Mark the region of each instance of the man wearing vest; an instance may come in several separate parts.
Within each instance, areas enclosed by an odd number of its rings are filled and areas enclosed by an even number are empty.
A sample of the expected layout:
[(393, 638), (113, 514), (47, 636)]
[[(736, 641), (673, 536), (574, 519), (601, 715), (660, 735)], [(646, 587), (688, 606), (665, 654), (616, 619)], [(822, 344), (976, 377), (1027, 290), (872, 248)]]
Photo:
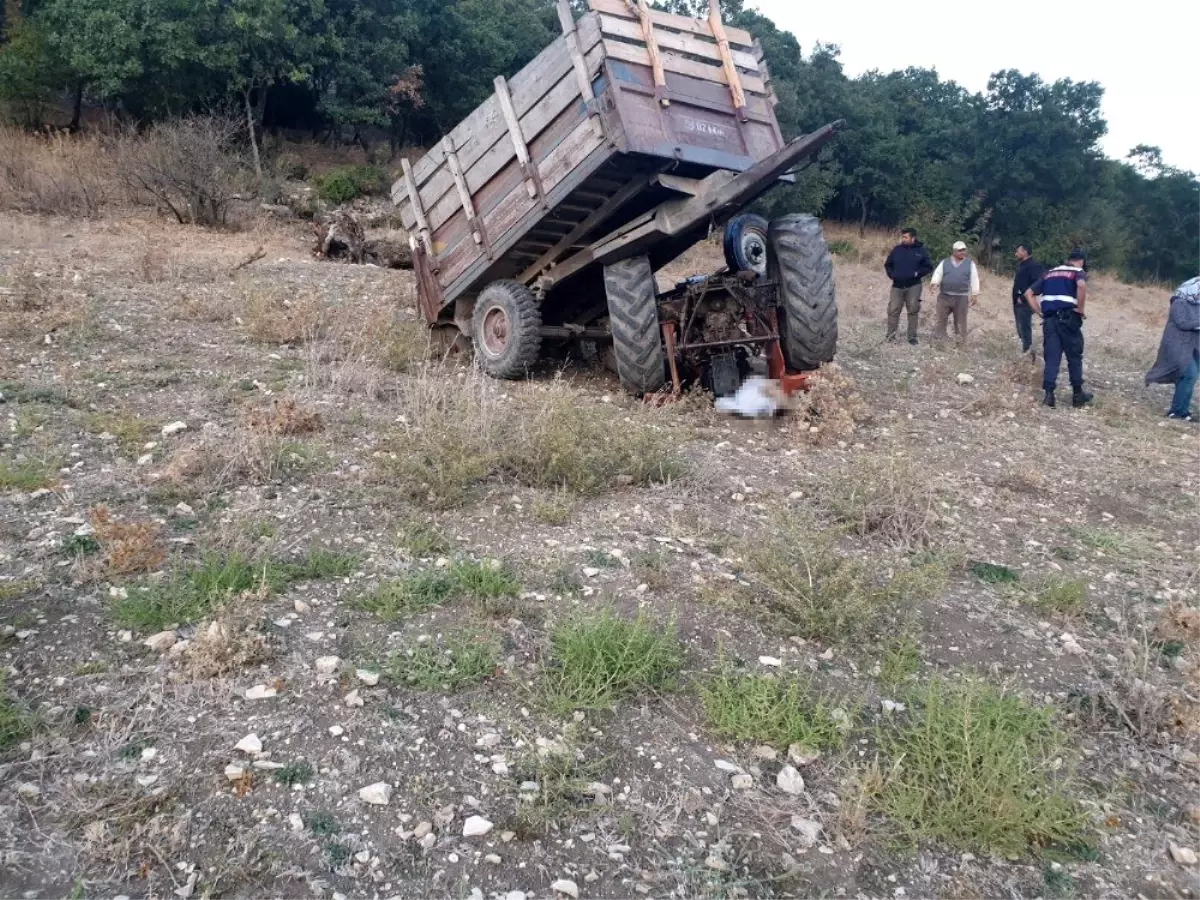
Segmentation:
[(953, 315), (957, 343), (962, 344), (967, 334), (968, 306), (976, 305), (980, 287), (978, 271), (974, 261), (967, 258), (967, 248), (964, 242), (958, 241), (953, 244), (952, 256), (942, 261), (934, 271), (931, 280), (931, 288), (938, 291), (936, 324), (934, 336), (936, 340), (945, 340), (947, 336), (947, 325), (949, 317)]
[(1084, 391), (1083, 372), (1084, 339), (1082, 330), (1087, 294), (1087, 276), (1084, 268), (1086, 257), (1084, 251), (1076, 249), (1071, 251), (1066, 264), (1050, 269), (1026, 291), (1025, 297), (1034, 311), (1042, 317), (1044, 338), (1043, 349), (1045, 365), (1043, 383), (1045, 393), (1043, 404), (1048, 407), (1055, 407), (1055, 389), (1062, 357), (1066, 355), (1069, 378), (1073, 392), (1072, 406), (1079, 408), (1093, 401), (1093, 395)]

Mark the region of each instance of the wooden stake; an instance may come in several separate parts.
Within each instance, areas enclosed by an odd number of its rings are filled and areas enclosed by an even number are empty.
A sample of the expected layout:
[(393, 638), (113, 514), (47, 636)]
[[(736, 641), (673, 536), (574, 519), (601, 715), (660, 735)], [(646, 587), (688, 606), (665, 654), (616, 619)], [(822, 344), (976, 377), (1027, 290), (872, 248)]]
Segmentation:
[(595, 109), (595, 98), (584, 57), (579, 42), (574, 18), (568, 0), (557, 0), (557, 9), (560, 23), (572, 61), (578, 86), (588, 111), (592, 124), (593, 131), (597, 137), (603, 137), (603, 128)]
[(402, 158), (402, 169), (406, 181), (409, 198), (423, 246), (432, 263), (434, 254), (432, 236), (425, 211), (422, 204), (412, 166), (408, 158)]
[(655, 35), (651, 12), (645, 0), (637, 0), (635, 9), (642, 29), (643, 37), (651, 64), (658, 99), (663, 106), (670, 106), (670, 100), (661, 94), (666, 86), (665, 76), (660, 52)]
[(746, 101), (739, 74), (733, 59), (729, 42), (720, 13), (719, 0), (709, 0), (709, 24), (717, 44), (732, 97), (734, 107), (740, 121), (747, 122)]
[(545, 203), (540, 177), (536, 168), (532, 163), (520, 126), (519, 119), (516, 113), (506, 79), (502, 76), (497, 76), (494, 83), (495, 89), (519, 165), (525, 178), (527, 191), (531, 198), (541, 197)]
[(460, 201), (472, 232), (475, 243), (484, 245), (488, 258), (491, 258), (491, 249), (483, 228), (483, 224), (477, 217), (472, 198), (455, 148), (451, 138), (448, 134), (442, 142), (446, 160), (456, 187)]

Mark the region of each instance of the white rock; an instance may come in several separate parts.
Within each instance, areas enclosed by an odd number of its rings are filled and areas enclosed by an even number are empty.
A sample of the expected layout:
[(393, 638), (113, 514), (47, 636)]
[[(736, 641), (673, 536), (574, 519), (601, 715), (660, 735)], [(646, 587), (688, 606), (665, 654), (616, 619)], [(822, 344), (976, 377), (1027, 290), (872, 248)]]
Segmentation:
[(551, 885), (551, 889), (556, 892), (577, 899), (579, 896), (579, 889), (575, 881), (567, 879), (560, 879), (555, 881)]
[(805, 784), (803, 778), (795, 767), (789, 764), (783, 767), (778, 774), (776, 781), (779, 788), (786, 793), (793, 795), (798, 795), (803, 793), (805, 789)]
[(526, 895), (524, 892), (515, 890), (509, 892), (504, 895), (503, 900), (526, 900)]
[(882, 699), (881, 704), (882, 710), (887, 713), (900, 712), (905, 711), (906, 707), (903, 703), (896, 702), (888, 699)]
[(593, 567), (584, 567), (582, 571), (585, 576), (590, 578), (598, 576), (600, 573), (600, 569)]
[(36, 798), (40, 795), (41, 791), (39, 786), (33, 783), (25, 782), (17, 785), (16, 790), (17, 794), (22, 798), (28, 800)]
[(478, 815), (469, 817), (465, 820), (463, 830), (463, 836), (468, 837), (481, 836), (490, 832), (493, 827), (493, 823)]
[(316, 670), (319, 675), (328, 676), (334, 675), (337, 671), (341, 661), (338, 656), (326, 656), (318, 658), (315, 662), (315, 666)]
[(357, 852), (354, 856), (355, 860), (361, 864), (365, 864), (369, 862), (371, 858), (371, 852), (365, 850)]
[(241, 780), (247, 772), (243, 766), (236, 764), (228, 764), (224, 771), (225, 777), (230, 781), (235, 782)]
[(263, 749), (263, 745), (258, 735), (254, 733), (250, 733), (244, 737), (235, 745), (235, 749), (240, 751), (249, 755), (257, 755), (261, 753)]
[(177, 514), (185, 517), (194, 515), (194, 509), (188, 504), (184, 502), (178, 503), (174, 509)]
[(163, 631), (151, 636), (144, 641), (144, 645), (148, 647), (155, 652), (165, 652), (175, 645), (178, 639), (175, 631)]
[(416, 839), (420, 840), (431, 834), (433, 829), (432, 823), (423, 820), (414, 830), (413, 835)]
[(497, 733), (486, 733), (477, 739), (475, 746), (484, 749), (492, 749), (499, 745), (502, 741), (502, 736)]
[(137, 461), (137, 465), (142, 466), (146, 466), (153, 463), (153, 455), (148, 453), (138, 457)]
[(793, 816), (791, 820), (791, 827), (799, 833), (801, 846), (809, 848), (815, 845), (823, 830), (822, 825), (816, 821), (799, 816)]
[(334, 737), (341, 737), (344, 733), (344, 728), (339, 725), (333, 725), (328, 730), (329, 734)]
[(1172, 842), (1169, 844), (1169, 851), (1171, 856), (1176, 863), (1185, 866), (1195, 866), (1198, 861), (1197, 853), (1189, 847), (1185, 847)]
[(492, 764), (491, 768), (494, 774), (501, 776), (507, 776), (510, 770), (506, 762), (502, 761), (497, 761)]
[(751, 754), (757, 759), (772, 761), (776, 759), (778, 755), (777, 750), (773, 747), (764, 745), (754, 747)]
[(271, 698), (277, 696), (277, 690), (264, 684), (260, 684), (247, 689), (245, 693), (246, 700), (258, 700)]
[(781, 659), (769, 656), (760, 656), (759, 661), (762, 665), (772, 667), (779, 667), (783, 664)]
[(346, 706), (352, 708), (363, 707), (365, 702), (359, 694), (358, 690), (356, 689), (346, 695), (343, 701)]
[(735, 774), (744, 772), (744, 769), (740, 766), (734, 763), (724, 760), (716, 760), (715, 765), (718, 770), (731, 774)]
[(298, 832), (304, 830), (304, 825), (302, 817), (297, 813), (291, 813), (288, 817), (288, 821), (291, 828), (294, 832)]
[(393, 789), (391, 785), (385, 782), (379, 782), (362, 788), (358, 792), (359, 797), (363, 802), (374, 805), (388, 805)]
[(420, 841), (419, 843), (423, 850), (429, 851), (437, 844), (437, 836), (431, 833), (425, 835)]
[(731, 779), (731, 785), (734, 790), (748, 790), (754, 787), (754, 779), (749, 773), (741, 772), (733, 775)]
[(188, 424), (182, 421), (176, 421), (164, 426), (161, 430), (163, 437), (170, 437), (188, 429)]
[(358, 679), (367, 686), (375, 686), (379, 683), (380, 677), (380, 673), (361, 669), (357, 669), (356, 674)]
[(820, 752), (804, 745), (796, 743), (790, 745), (788, 749), (788, 759), (796, 766), (802, 767), (811, 764), (820, 758)]
[(974, 377), (966, 373), (959, 373), (957, 376), (957, 382), (961, 385), (966, 385), (974, 383)]
[(138, 784), (143, 787), (149, 787), (158, 781), (158, 775), (154, 774), (149, 774), (151, 775), (140, 776), (136, 778)]
[(487, 862), (494, 865), (498, 865), (502, 863), (502, 859), (499, 855), (495, 854), (487, 854), (484, 858)]
[(308, 613), (311, 609), (310, 604), (300, 599), (296, 599), (293, 604), (295, 612), (302, 615)]

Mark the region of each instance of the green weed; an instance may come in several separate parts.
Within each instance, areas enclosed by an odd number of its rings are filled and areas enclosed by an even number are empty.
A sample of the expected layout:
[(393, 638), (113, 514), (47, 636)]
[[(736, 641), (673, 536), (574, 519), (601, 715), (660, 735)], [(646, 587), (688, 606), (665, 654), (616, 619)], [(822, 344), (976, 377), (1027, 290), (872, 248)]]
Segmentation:
[(294, 762), (286, 764), (282, 767), (273, 771), (272, 777), (275, 782), (289, 788), (298, 784), (303, 784), (311, 781), (315, 773), (314, 769), (308, 762)]
[(111, 608), (114, 619), (120, 626), (149, 631), (161, 631), (171, 625), (194, 623), (211, 615), (216, 608), (230, 599), (246, 592), (259, 591), (269, 592), (285, 582), (271, 562), (259, 563), (239, 554), (222, 555), (211, 553), (204, 555), (198, 565), (176, 570), (166, 580), (128, 587), (126, 597), (117, 599)]
[(622, 619), (610, 608), (596, 613), (572, 618), (556, 628), (552, 636), (552, 656), (542, 675), (540, 691), (543, 702), (554, 713), (563, 714), (582, 709), (611, 709), (617, 701), (640, 690), (665, 690), (671, 688), (682, 664), (683, 652), (672, 624), (663, 630), (641, 615), (635, 620)]
[(574, 504), (567, 493), (561, 490), (557, 490), (545, 497), (540, 497), (533, 502), (532, 509), (534, 517), (537, 521), (547, 525), (558, 526), (566, 524), (574, 511)]
[(58, 466), (55, 461), (45, 460), (24, 459), (22, 460), (0, 460), (0, 490), (33, 491), (51, 487), (56, 483)]
[(1054, 724), (1052, 709), (1032, 707), (1021, 699), (980, 681), (951, 682), (936, 676), (907, 693), (908, 721), (898, 726), (888, 722), (877, 728), (876, 741), (886, 765), (884, 781), (873, 801), (877, 810), (888, 818), (897, 838), (910, 845), (926, 839), (940, 840), (955, 848), (980, 850), (1006, 856), (1049, 845), (1080, 843), (1088, 819), (1074, 796), (1068, 742)]
[(890, 689), (894, 689), (906, 683), (919, 673), (922, 661), (919, 644), (911, 634), (903, 634), (884, 645), (878, 680), (880, 684)]
[(833, 706), (824, 698), (816, 695), (808, 681), (795, 677), (777, 677), (740, 674), (726, 670), (706, 680), (699, 688), (709, 726), (717, 733), (735, 740), (763, 743), (783, 748), (795, 743), (814, 748), (830, 748), (840, 746), (844, 741), (844, 734), (832, 712)]
[(413, 557), (422, 558), (436, 557), (450, 552), (452, 544), (441, 533), (431, 526), (419, 521), (414, 520), (405, 526), (398, 537), (398, 544), (409, 552)]
[(449, 599), (454, 594), (455, 584), (449, 575), (441, 571), (418, 571), (381, 583), (370, 593), (358, 598), (356, 605), (376, 615), (385, 622), (406, 618), (439, 605)]
[(99, 542), (94, 536), (89, 534), (85, 535), (73, 534), (62, 543), (62, 555), (73, 558), (93, 555), (100, 552), (101, 546)]
[(519, 581), (511, 571), (497, 560), (479, 560), (463, 559), (455, 561), (449, 568), (448, 574), (457, 591), (471, 598), (484, 601), (512, 597), (520, 594), (522, 587)]
[(1037, 587), (1034, 593), (1028, 597), (1027, 603), (1044, 616), (1056, 614), (1064, 616), (1078, 616), (1085, 611), (1088, 597), (1087, 580), (1060, 576), (1050, 576), (1043, 580)]
[(453, 692), (482, 682), (494, 674), (499, 658), (500, 648), (492, 638), (482, 633), (471, 631), (464, 631), (447, 635), (440, 641), (430, 641), (391, 655), (384, 666), (384, 671), (397, 683), (422, 690)]
[(313, 811), (304, 815), (302, 819), (305, 826), (315, 835), (320, 837), (331, 836), (340, 833), (341, 829), (339, 824), (331, 813), (324, 811)]
[(341, 578), (352, 575), (361, 562), (361, 557), (357, 554), (341, 553), (317, 547), (309, 549), (305, 556), (299, 561), (273, 565), (271, 569), (273, 580), (277, 588), (288, 582)]
[(986, 584), (1014, 584), (1020, 581), (1019, 573), (1007, 566), (986, 562), (974, 562), (969, 565), (969, 571), (980, 581)]
[(357, 164), (338, 167), (320, 175), (314, 176), (312, 180), (321, 199), (336, 205), (344, 204), (361, 196), (367, 196), (382, 193), (386, 185), (387, 174), (380, 168), (370, 165)]
[(4, 752), (20, 743), (31, 733), (31, 723), (29, 718), (13, 696), (8, 691), (5, 684), (5, 673), (0, 669), (0, 753)]

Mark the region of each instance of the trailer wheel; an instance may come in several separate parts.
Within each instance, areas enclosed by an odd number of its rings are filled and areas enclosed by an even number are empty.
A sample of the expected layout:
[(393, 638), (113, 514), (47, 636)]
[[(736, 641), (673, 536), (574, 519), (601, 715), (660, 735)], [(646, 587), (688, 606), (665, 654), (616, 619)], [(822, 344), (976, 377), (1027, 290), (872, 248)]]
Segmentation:
[(477, 298), (472, 321), (472, 336), (476, 354), (484, 371), (492, 377), (510, 379), (523, 377), (539, 358), (541, 346), (541, 310), (530, 288), (513, 281), (498, 281), (486, 286)]
[(753, 214), (742, 214), (729, 221), (724, 231), (723, 246), (726, 263), (731, 272), (753, 271), (760, 276), (765, 276), (767, 271), (768, 221), (761, 216)]
[(817, 218), (806, 215), (791, 215), (772, 221), (768, 234), (770, 250), (768, 261), (770, 278), (777, 284), (781, 348), (787, 365), (795, 371), (811, 370), (833, 360), (836, 350), (838, 331), (832, 260)]
[(617, 369), (623, 388), (636, 395), (655, 392), (666, 383), (666, 361), (662, 343), (654, 278), (648, 257), (640, 256), (604, 267), (604, 280)]

